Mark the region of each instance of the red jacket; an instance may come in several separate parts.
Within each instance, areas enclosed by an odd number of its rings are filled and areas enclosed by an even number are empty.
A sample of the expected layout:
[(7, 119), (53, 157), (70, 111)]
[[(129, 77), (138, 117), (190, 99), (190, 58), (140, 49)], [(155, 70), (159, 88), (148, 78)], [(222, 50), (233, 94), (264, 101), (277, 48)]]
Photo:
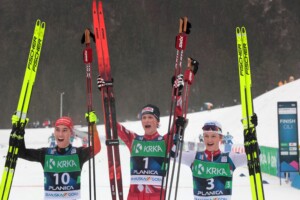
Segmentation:
[[(131, 183), (127, 200), (160, 200), (161, 190), (161, 186), (145, 185), (142, 184), (138, 185), (132, 185)], [(128, 130), (123, 126), (118, 123), (117, 125), (119, 138), (120, 137), (121, 138), (131, 152), (133, 142), (136, 136), (138, 136), (137, 134)], [(144, 135), (144, 139), (149, 140), (153, 140), (160, 136), (158, 132), (157, 132), (150, 136), (148, 135)], [(167, 143), (168, 139), (168, 133), (163, 136), (165, 142)], [(169, 151), (173, 143), (173, 139), (169, 139), (170, 143), (168, 151)], [(163, 191), (162, 198), (164, 195), (165, 190), (163, 189), (162, 193)]]
[[(135, 185), (131, 184), (129, 190), (129, 192), (127, 200), (164, 200), (163, 196), (164, 197), (165, 190), (164, 188), (162, 191), (161, 187), (162, 186), (148, 185), (139, 184), (141, 185)], [(133, 142), (136, 136), (140, 136), (135, 133), (131, 131), (126, 129), (125, 127), (118, 123), (117, 125), (118, 133), (119, 136), (126, 145), (128, 148), (131, 153)], [(167, 151), (169, 152), (172, 147), (173, 143), (173, 134), (165, 134), (163, 137), (165, 142), (168, 148)], [(182, 116), (182, 101), (181, 97), (177, 97), (177, 103), (175, 111), (177, 117), (178, 116)], [(154, 140), (161, 135), (157, 132), (150, 136), (148, 135), (143, 135), (144, 139), (147, 140)], [(173, 133), (174, 132), (172, 128), (171, 133)], [(167, 145), (168, 140), (170, 145)], [(161, 195), (161, 189), (162, 193)], [(169, 139), (168, 138), (170, 135)]]

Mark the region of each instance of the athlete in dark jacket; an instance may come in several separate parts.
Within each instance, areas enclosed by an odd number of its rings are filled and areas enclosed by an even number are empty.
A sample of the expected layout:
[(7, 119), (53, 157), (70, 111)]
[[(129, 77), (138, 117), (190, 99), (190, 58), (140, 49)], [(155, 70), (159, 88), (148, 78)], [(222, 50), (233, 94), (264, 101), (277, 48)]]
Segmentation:
[[(73, 133), (73, 123), (71, 118), (67, 117), (60, 117), (55, 123), (54, 135), (56, 140), (57, 146), (51, 148), (27, 149), (25, 146), (24, 138), (21, 142), (19, 153), (19, 157), (31, 161), (40, 162), (44, 170), (44, 190), (45, 192), (44, 199), (80, 199), (80, 184), (82, 167), (85, 162), (100, 152), (101, 146), (97, 130), (95, 123), (97, 118), (94, 112), (90, 112), (88, 118), (91, 124), (93, 124), (90, 130), (93, 130), (94, 134), (94, 148), (90, 147), (73, 147), (70, 143), (70, 138)], [(93, 148), (95, 152), (91, 152)]]

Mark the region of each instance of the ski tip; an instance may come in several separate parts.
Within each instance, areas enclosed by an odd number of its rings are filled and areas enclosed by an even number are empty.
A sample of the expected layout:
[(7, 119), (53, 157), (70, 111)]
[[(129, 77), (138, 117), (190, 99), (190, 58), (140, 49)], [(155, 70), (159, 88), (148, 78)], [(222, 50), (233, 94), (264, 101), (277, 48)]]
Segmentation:
[(244, 34), (246, 34), (246, 29), (243, 25), (243, 27), (241, 27), (241, 32)]
[(41, 24), (41, 28), (44, 29), (46, 28), (46, 22), (42, 22)]
[(236, 27), (236, 33), (246, 33), (246, 28), (243, 26), (239, 27)]
[(40, 26), (41, 22), (40, 18), (39, 20), (38, 18), (36, 21), (36, 26)]
[(99, 1), (98, 4), (99, 12), (101, 12), (102, 14), (103, 4), (102, 6), (102, 1)]
[(44, 29), (45, 29), (46, 23), (47, 22), (43, 22), (39, 19), (37, 19), (36, 22), (36, 26), (38, 26)]
[(41, 24), (42, 27), (45, 27), (46, 26), (46, 22), (44, 20)]

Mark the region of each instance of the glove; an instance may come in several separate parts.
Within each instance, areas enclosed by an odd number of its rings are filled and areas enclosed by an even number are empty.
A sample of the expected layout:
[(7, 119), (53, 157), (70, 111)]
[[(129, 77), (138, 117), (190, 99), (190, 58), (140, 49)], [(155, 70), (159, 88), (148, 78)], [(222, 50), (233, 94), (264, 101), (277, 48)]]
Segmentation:
[(103, 78), (100, 76), (98, 76), (97, 81), (97, 85), (99, 90), (101, 91), (101, 88), (105, 86), (105, 82)]
[(175, 96), (177, 92), (177, 88), (178, 90), (178, 95), (180, 96), (182, 92), (182, 90), (184, 85), (183, 74), (178, 74), (180, 75), (177, 75), (176, 79), (175, 76), (173, 76), (171, 82), (172, 82), (172, 86), (175, 88), (174, 93)]
[(188, 66), (195, 76), (196, 72), (197, 73), (199, 65), (199, 62), (196, 60), (190, 57), (188, 59)]
[(97, 117), (95, 113), (95, 111), (90, 111), (89, 113), (85, 113), (85, 118), (87, 119), (88, 123), (93, 124), (95, 124), (97, 121)]
[(182, 89), (184, 85), (183, 74), (179, 74), (174, 82), (173, 86), (176, 88), (179, 88), (181, 90)]
[(173, 141), (175, 145), (179, 139), (180, 140), (183, 137), (179, 137), (182, 136), (184, 131), (183, 131), (187, 124), (188, 120), (181, 116), (178, 116), (178, 117), (175, 122), (176, 128), (176, 132), (173, 137)]
[(97, 85), (99, 90), (101, 91), (101, 88), (111, 86), (113, 85), (113, 79), (110, 81), (106, 81), (99, 75), (97, 79)]
[(250, 120), (252, 124), (256, 127), (258, 124), (258, 119), (256, 113), (252, 113), (254, 114), (252, 115)]
[(15, 114), (13, 114), (11, 120), (12, 118), (12, 125), (17, 125), (19, 121), (19, 117)]
[[(15, 114), (17, 113), (13, 114), (11, 120), (12, 118), (12, 125), (18, 126), (16, 125), (20, 122), (20, 118)], [(25, 121), (24, 126), (22, 127), (24, 127), (28, 124), (29, 120), (29, 118), (26, 118)]]
[[(178, 138), (178, 134), (174, 134), (173, 137), (173, 144), (176, 145), (177, 145)], [(175, 155), (175, 150), (174, 153), (173, 155)]]
[(179, 118), (177, 118), (175, 123), (176, 125), (176, 127), (180, 127), (184, 128), (186, 125), (187, 121), (184, 117), (180, 116), (177, 117)]
[(183, 129), (187, 126), (188, 122), (188, 119), (183, 118), (185, 117), (179, 116), (178, 117), (175, 122), (176, 126), (177, 133), (180, 127)]

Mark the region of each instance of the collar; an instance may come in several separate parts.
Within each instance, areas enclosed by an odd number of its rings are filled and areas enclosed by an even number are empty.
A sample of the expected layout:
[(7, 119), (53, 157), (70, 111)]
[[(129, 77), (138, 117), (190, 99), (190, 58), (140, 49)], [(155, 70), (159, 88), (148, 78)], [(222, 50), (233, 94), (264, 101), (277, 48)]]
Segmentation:
[(70, 144), (68, 144), (70, 145), (65, 148), (59, 148), (57, 145), (56, 148), (57, 152), (60, 154), (64, 154), (71, 149), (72, 145)]
[(144, 138), (147, 140), (152, 140), (160, 136), (158, 132), (153, 133), (155, 134), (149, 135), (144, 134)]
[(221, 153), (220, 149), (218, 150), (213, 152), (211, 151), (205, 150), (205, 154), (207, 159), (210, 161), (214, 161), (215, 159), (213, 158), (217, 158)]

